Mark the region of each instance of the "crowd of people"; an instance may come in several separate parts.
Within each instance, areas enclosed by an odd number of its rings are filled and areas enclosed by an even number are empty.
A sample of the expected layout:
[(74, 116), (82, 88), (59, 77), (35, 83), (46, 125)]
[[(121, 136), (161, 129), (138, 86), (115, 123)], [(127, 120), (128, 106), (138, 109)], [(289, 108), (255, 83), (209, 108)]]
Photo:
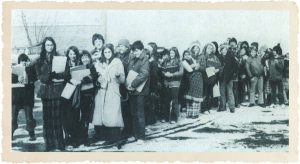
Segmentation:
[[(234, 113), (241, 105), (251, 107), (257, 106), (273, 108), (277, 107), (284, 108), (288, 103), (288, 89), (289, 67), (288, 53), (283, 55), (280, 43), (270, 48), (263, 46), (259, 47), (258, 43), (254, 42), (249, 45), (247, 41), (238, 42), (234, 37), (220, 44), (215, 41), (207, 44), (202, 48), (199, 41), (195, 41), (180, 55), (177, 47), (166, 48), (160, 47), (154, 42), (145, 44), (140, 41), (136, 41), (131, 44), (128, 39), (121, 39), (116, 46), (106, 42), (101, 34), (94, 34), (92, 37), (93, 51), (80, 50), (75, 46), (69, 47), (66, 52), (67, 62), (64, 72), (60, 73), (52, 71), (53, 57), (58, 55), (55, 40), (51, 37), (46, 37), (43, 41), (39, 58), (35, 61), (30, 61), (28, 56), (24, 54), (19, 55), (18, 64), (26, 66), (26, 75), (20, 76), (13, 74), (12, 84), (23, 83), (26, 87), (12, 87), (12, 138), (14, 132), (18, 127), (17, 119), (19, 109), (25, 109), (27, 128), (31, 140), (36, 140), (34, 131), (36, 124), (32, 111), (34, 104), (34, 81), (39, 80), (41, 84), (37, 95), (41, 98), (43, 114), (43, 130), (46, 147), (45, 151), (64, 150), (67, 145), (77, 147), (83, 144), (89, 146), (91, 138), (89, 134), (89, 124), (93, 124), (95, 133), (92, 138), (95, 141), (106, 141), (102, 144), (111, 144), (126, 139), (143, 143), (145, 138), (145, 132), (146, 126), (158, 122), (175, 124), (179, 121), (180, 113), (185, 113), (185, 117), (193, 119), (198, 118), (200, 114), (216, 108), (218, 112), (227, 111)], [(90, 70), (90, 75), (83, 78), (80, 82), (73, 83), (71, 73), (72, 69), (79, 66)], [(67, 83), (74, 84), (77, 88), (70, 99), (63, 98), (61, 95)], [(126, 82), (130, 71), (137, 73), (131, 83)], [(90, 89), (81, 89), (86, 85), (92, 85)], [(53, 81), (53, 79), (63, 79), (60, 81)]]

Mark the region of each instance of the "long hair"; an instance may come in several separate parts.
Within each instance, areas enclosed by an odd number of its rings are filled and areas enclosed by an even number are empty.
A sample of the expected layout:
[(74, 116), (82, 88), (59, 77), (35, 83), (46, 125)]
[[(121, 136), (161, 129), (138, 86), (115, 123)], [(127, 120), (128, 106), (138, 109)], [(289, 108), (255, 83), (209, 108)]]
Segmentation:
[(52, 62), (52, 60), (53, 56), (57, 55), (56, 48), (56, 44), (53, 38), (51, 37), (45, 37), (42, 43), (41, 51), (40, 55), (40, 59), (41, 61), (45, 61), (46, 60), (46, 56), (47, 52), (46, 53), (45, 45), (46, 41), (48, 41), (52, 42), (53, 46), (53, 49), (51, 53), (51, 58), (50, 62)]
[(177, 48), (176, 47), (172, 47), (169, 51), (169, 52), (174, 51), (175, 53), (175, 58), (180, 59), (180, 56)]
[(153, 49), (152, 54), (149, 55), (153, 56), (155, 61), (159, 60), (158, 59), (157, 48), (157, 44), (155, 42), (151, 42), (147, 44), (150, 45), (152, 48)]
[(69, 62), (70, 61), (69, 54), (71, 50), (75, 53), (76, 57), (75, 62), (77, 65), (79, 62), (79, 56), (80, 54), (78, 48), (76, 46), (72, 46), (70, 47), (69, 47), (66, 53), (67, 61)]
[(113, 44), (109, 43), (108, 43), (104, 45), (102, 51), (101, 55), (100, 62), (103, 63), (105, 62), (106, 64), (107, 60), (104, 55), (104, 50), (108, 48), (109, 49), (111, 50), (112, 54), (111, 58), (110, 58), (108, 63), (110, 63), (115, 57), (114, 48)]
[(206, 51), (208, 46), (212, 46), (213, 50), (212, 49), (212, 54), (215, 54), (216, 50), (216, 48), (214, 44), (213, 43), (209, 43), (205, 45), (203, 49), (202, 54), (203, 55), (207, 57), (211, 54), (207, 54)]

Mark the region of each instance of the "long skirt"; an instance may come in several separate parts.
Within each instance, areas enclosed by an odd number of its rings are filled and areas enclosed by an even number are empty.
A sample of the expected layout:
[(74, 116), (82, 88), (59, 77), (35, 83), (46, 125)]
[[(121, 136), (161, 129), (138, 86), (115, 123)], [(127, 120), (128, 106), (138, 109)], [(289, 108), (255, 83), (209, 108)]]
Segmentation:
[(43, 109), (43, 121), (44, 137), (46, 146), (46, 150), (51, 150), (58, 149), (63, 150), (65, 146), (64, 144), (62, 122), (60, 104), (60, 99), (42, 99)]

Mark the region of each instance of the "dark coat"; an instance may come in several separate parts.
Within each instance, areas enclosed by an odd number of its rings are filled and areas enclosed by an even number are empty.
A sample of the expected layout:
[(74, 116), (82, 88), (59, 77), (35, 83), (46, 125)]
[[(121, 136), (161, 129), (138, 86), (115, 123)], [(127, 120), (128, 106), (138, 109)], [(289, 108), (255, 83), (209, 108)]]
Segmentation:
[(277, 80), (281, 80), (283, 79), (284, 69), (284, 62), (283, 58), (271, 58), (269, 61), (269, 68), (270, 76), (270, 80), (274, 81)]
[(35, 66), (37, 76), (41, 83), (39, 91), (39, 96), (43, 99), (56, 99), (60, 98), (65, 85), (65, 83), (69, 81), (71, 77), (70, 73), (70, 69), (68, 64), (66, 64), (65, 72), (61, 73), (57, 73), (55, 77), (57, 79), (64, 79), (64, 82), (53, 82), (50, 76), (50, 75), (52, 71), (52, 62), (48, 62), (45, 60), (38, 59), (38, 60)]
[(263, 75), (264, 71), (262, 60), (262, 58), (257, 56), (258, 57), (249, 57), (246, 62), (246, 69), (248, 77), (251, 78), (255, 76), (258, 77)]
[(225, 56), (224, 63), (225, 64), (224, 67), (224, 78), (227, 83), (228, 81), (237, 79), (238, 75), (239, 64), (238, 63), (237, 59), (235, 57), (234, 53), (233, 53), (229, 51)]
[[(25, 68), (25, 69), (28, 79), (28, 84), (25, 84), (25, 87), (12, 88), (12, 104), (15, 105), (24, 106), (24, 105), (32, 107), (34, 106), (34, 83), (37, 79), (36, 71), (35, 70), (34, 65), (32, 65)], [(18, 83), (18, 76), (14, 74), (12, 74), (12, 82), (13, 84)]]
[(139, 57), (140, 58), (132, 57), (130, 58), (129, 62), (129, 66), (128, 71), (132, 70), (138, 73), (138, 75), (132, 82), (131, 87), (136, 88), (145, 81), (147, 80), (147, 81), (143, 89), (140, 93), (136, 91), (132, 92), (130, 92), (130, 95), (141, 95), (145, 96), (149, 94), (149, 83), (150, 67), (148, 58), (145, 53), (144, 50)]

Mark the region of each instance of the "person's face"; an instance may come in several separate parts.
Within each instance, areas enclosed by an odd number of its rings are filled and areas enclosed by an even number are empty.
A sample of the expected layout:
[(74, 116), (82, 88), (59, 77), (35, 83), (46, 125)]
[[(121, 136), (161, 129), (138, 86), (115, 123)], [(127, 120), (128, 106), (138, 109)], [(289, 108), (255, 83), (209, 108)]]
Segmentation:
[(85, 65), (90, 64), (90, 60), (88, 56), (89, 55), (83, 55), (81, 58), (81, 60), (84, 66)]
[(253, 57), (255, 57), (257, 53), (255, 50), (251, 50), (250, 56), (251, 55)]
[(108, 61), (112, 56), (112, 52), (109, 48), (105, 48), (104, 51), (104, 56)]
[(25, 61), (20, 61), (20, 65), (25, 66), (27, 65), (27, 61), (23, 60)]
[(103, 45), (103, 43), (101, 39), (97, 39), (94, 41), (94, 45), (96, 49), (101, 49)]
[(76, 59), (76, 55), (74, 51), (72, 50), (70, 50), (68, 54), (68, 58), (69, 57), (71, 61), (75, 61)]
[(175, 53), (172, 49), (170, 52), (170, 58), (173, 59), (175, 58)]
[(200, 47), (196, 46), (194, 46), (194, 53), (197, 54), (200, 52)]
[(212, 54), (213, 50), (213, 47), (210, 45), (208, 45), (206, 49), (206, 54)]
[(134, 56), (138, 58), (138, 56), (139, 58), (142, 53), (142, 50), (138, 49), (137, 49), (133, 50), (133, 52)]
[(51, 53), (53, 50), (54, 46), (52, 42), (48, 40), (45, 42), (45, 48), (46, 52)]
[(277, 52), (273, 50), (274, 57), (275, 56), (277, 55)]
[(118, 51), (122, 54), (126, 52), (128, 49), (127, 47), (123, 45), (119, 45), (118, 47)]
[(191, 56), (189, 52), (185, 52), (184, 55), (185, 60), (186, 59), (190, 59), (191, 57)]
[(221, 53), (224, 57), (227, 53), (228, 49), (227, 48), (223, 48), (221, 51)]
[(246, 53), (245, 49), (241, 49), (240, 52), (240, 54), (238, 55), (242, 56), (246, 54)]
[(230, 42), (229, 44), (231, 48), (236, 48), (237, 46), (238, 45), (234, 42)]

